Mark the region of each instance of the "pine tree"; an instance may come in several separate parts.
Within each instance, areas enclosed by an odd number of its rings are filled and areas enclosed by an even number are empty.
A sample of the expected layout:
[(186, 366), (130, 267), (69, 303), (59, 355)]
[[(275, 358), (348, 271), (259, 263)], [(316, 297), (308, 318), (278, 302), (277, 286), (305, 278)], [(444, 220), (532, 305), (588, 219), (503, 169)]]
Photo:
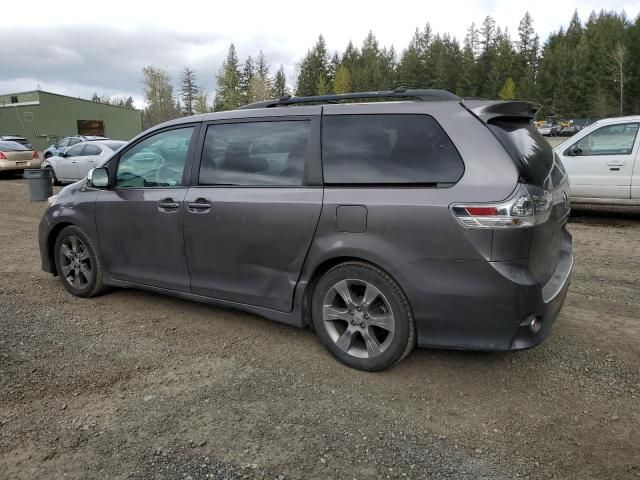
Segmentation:
[(289, 89), (288, 89), (286, 81), (286, 76), (284, 70), (284, 66), (280, 64), (280, 67), (276, 73), (274, 81), (273, 89), (273, 93), (275, 97), (280, 98), (285, 96), (290, 95)]
[(529, 12), (526, 12), (519, 25), (518, 30), (517, 53), (515, 72), (518, 88), (516, 96), (521, 99), (530, 100), (537, 98), (535, 85), (537, 70), (539, 43), (539, 37), (535, 33), (533, 25), (533, 20)]
[(126, 100), (124, 106), (128, 108), (134, 108), (134, 101), (132, 97), (130, 95)]
[(195, 102), (200, 88), (197, 85), (197, 80), (195, 71), (185, 66), (181, 74), (180, 81), (180, 97), (183, 103), (183, 113), (186, 115), (193, 115), (195, 111)]
[(252, 79), (255, 74), (255, 67), (253, 59), (250, 54), (245, 61), (242, 71), (240, 75), (240, 80), (239, 82), (241, 94), (243, 98), (243, 103), (249, 103), (250, 92), (249, 91)]
[(508, 77), (500, 90), (498, 94), (498, 98), (502, 100), (515, 100), (515, 93), (516, 89), (515, 84), (512, 77)]
[(337, 70), (333, 83), (333, 92), (337, 94), (347, 93), (351, 93), (351, 77), (348, 69), (345, 64), (341, 64)]
[(229, 48), (227, 56), (221, 67), (217, 76), (217, 82), (218, 86), (215, 97), (214, 108), (217, 111), (234, 109), (242, 104), (242, 93), (240, 87), (240, 74), (238, 62), (238, 58), (236, 52), (235, 47), (232, 43)]
[(296, 95), (301, 96), (317, 95), (317, 88), (319, 84), (328, 85), (329, 69), (329, 59), (327, 53), (325, 40), (321, 34), (317, 42), (311, 50), (309, 50), (301, 62), (296, 89)]
[(273, 82), (269, 75), (269, 66), (261, 49), (256, 64), (255, 73), (251, 79), (249, 93), (249, 101), (252, 102), (260, 101), (268, 99), (273, 96)]
[(94, 102), (100, 102), (101, 100), (100, 96), (96, 93), (98, 92), (94, 92), (94, 93), (91, 100)]

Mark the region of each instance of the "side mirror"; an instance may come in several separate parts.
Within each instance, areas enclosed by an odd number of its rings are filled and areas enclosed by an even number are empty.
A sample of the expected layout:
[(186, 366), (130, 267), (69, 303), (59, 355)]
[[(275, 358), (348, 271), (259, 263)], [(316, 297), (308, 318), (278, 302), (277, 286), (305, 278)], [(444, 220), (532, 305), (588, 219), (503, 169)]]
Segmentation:
[(97, 188), (105, 188), (109, 186), (109, 176), (107, 168), (92, 168), (88, 173), (87, 178), (89, 186)]
[(570, 147), (569, 152), (570, 155), (575, 156), (583, 154), (582, 153), (582, 149), (577, 145), (579, 144), (574, 144), (574, 145)]

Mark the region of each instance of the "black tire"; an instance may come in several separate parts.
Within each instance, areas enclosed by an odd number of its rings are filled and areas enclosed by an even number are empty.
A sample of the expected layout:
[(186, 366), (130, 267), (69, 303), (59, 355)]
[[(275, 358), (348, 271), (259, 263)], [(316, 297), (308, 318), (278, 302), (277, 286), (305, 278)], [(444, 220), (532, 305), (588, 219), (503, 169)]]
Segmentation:
[[(98, 296), (106, 290), (103, 280), (104, 274), (102, 266), (96, 254), (96, 251), (91, 241), (85, 233), (79, 228), (75, 226), (68, 226), (61, 231), (56, 239), (54, 250), (54, 259), (57, 271), (66, 289), (75, 296), (87, 298)], [(76, 275), (76, 268), (72, 267), (73, 273), (69, 272), (69, 276), (65, 275), (66, 268), (73, 263), (62, 251), (63, 246), (68, 249), (73, 243), (74, 238), (79, 241), (77, 250), (78, 268), (84, 267), (80, 273)], [(79, 279), (77, 283), (73, 280), (78, 275)], [(63, 262), (69, 262), (69, 264), (63, 264)]]
[[(413, 350), (416, 341), (415, 324), (411, 307), (407, 298), (399, 285), (389, 274), (373, 265), (359, 261), (351, 261), (337, 265), (324, 274), (315, 284), (312, 296), (312, 319), (315, 330), (326, 348), (341, 362), (353, 368), (368, 371), (380, 371), (391, 367), (402, 360)], [(334, 337), (338, 328), (350, 329), (349, 323), (339, 320), (335, 323), (329, 321), (329, 325), (339, 325), (335, 327), (328, 326), (323, 317), (326, 296), (344, 279), (357, 288), (360, 281), (363, 285), (370, 284), (382, 294), (376, 301), (381, 302), (382, 306), (389, 305), (394, 323), (393, 334), (389, 340), (380, 343), (387, 345), (381, 352), (367, 358), (360, 358), (348, 352), (354, 347), (348, 347), (346, 351), (338, 346), (338, 342), (333, 339), (329, 329), (336, 328), (333, 333)], [(364, 336), (371, 334), (370, 325), (361, 324), (367, 333), (352, 333), (355, 342), (360, 342), (368, 350)], [(345, 302), (346, 312), (354, 319), (353, 312)], [(354, 305), (364, 301), (364, 293), (361, 299), (354, 297)], [(377, 332), (378, 327), (372, 327)], [(384, 330), (383, 335), (389, 335)], [(367, 308), (363, 307), (366, 313)]]
[(51, 172), (51, 177), (52, 185), (55, 186), (59, 186), (62, 184), (61, 183), (57, 178), (55, 172), (51, 166), (48, 166), (45, 168)]
[(47, 159), (53, 156), (54, 155), (50, 152), (48, 152), (44, 154), (44, 159)]

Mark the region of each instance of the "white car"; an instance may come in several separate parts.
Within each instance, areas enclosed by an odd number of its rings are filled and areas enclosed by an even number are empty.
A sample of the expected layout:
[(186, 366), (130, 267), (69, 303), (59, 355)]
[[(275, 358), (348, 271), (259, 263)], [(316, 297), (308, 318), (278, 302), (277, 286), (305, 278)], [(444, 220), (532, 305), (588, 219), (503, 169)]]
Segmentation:
[(572, 137), (556, 147), (554, 151), (560, 158), (569, 176), (572, 203), (581, 203), (640, 206), (640, 139), (638, 133), (640, 125), (640, 116), (629, 116), (601, 120), (578, 132)]
[(105, 140), (103, 141), (94, 141), (82, 142), (55, 156), (50, 157), (44, 160), (41, 168), (48, 168), (52, 170), (52, 180), (54, 184), (58, 185), (64, 182), (74, 182), (85, 177), (91, 169), (99, 166), (102, 162), (110, 157), (113, 153), (127, 143), (123, 141), (113, 140)]
[(546, 136), (551, 136), (552, 134), (552, 125), (548, 123), (543, 123), (545, 124), (541, 124), (538, 128), (538, 131), (541, 135)]

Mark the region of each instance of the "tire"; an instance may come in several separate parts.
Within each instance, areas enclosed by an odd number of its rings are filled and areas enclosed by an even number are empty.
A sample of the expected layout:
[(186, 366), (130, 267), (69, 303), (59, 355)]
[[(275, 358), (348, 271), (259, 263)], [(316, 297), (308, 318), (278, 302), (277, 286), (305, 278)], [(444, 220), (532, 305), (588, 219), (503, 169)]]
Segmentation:
[(368, 263), (357, 261), (352, 261), (337, 265), (324, 274), (315, 285), (312, 296), (312, 319), (315, 330), (326, 348), (341, 362), (353, 368), (368, 371), (379, 371), (389, 368), (402, 360), (414, 349), (416, 339), (414, 318), (408, 299), (396, 281), (384, 271)]
[(44, 159), (47, 159), (53, 156), (54, 155), (50, 152), (48, 152), (44, 154)]
[(75, 296), (87, 298), (98, 296), (106, 290), (103, 282), (104, 272), (93, 245), (87, 235), (79, 228), (75, 226), (68, 226), (61, 231), (56, 239), (54, 250), (54, 259), (57, 271), (66, 289)]
[(46, 169), (51, 171), (51, 175), (52, 185), (55, 186), (60, 186), (61, 184), (62, 183), (58, 180), (56, 175), (55, 172), (51, 166), (47, 166)]

